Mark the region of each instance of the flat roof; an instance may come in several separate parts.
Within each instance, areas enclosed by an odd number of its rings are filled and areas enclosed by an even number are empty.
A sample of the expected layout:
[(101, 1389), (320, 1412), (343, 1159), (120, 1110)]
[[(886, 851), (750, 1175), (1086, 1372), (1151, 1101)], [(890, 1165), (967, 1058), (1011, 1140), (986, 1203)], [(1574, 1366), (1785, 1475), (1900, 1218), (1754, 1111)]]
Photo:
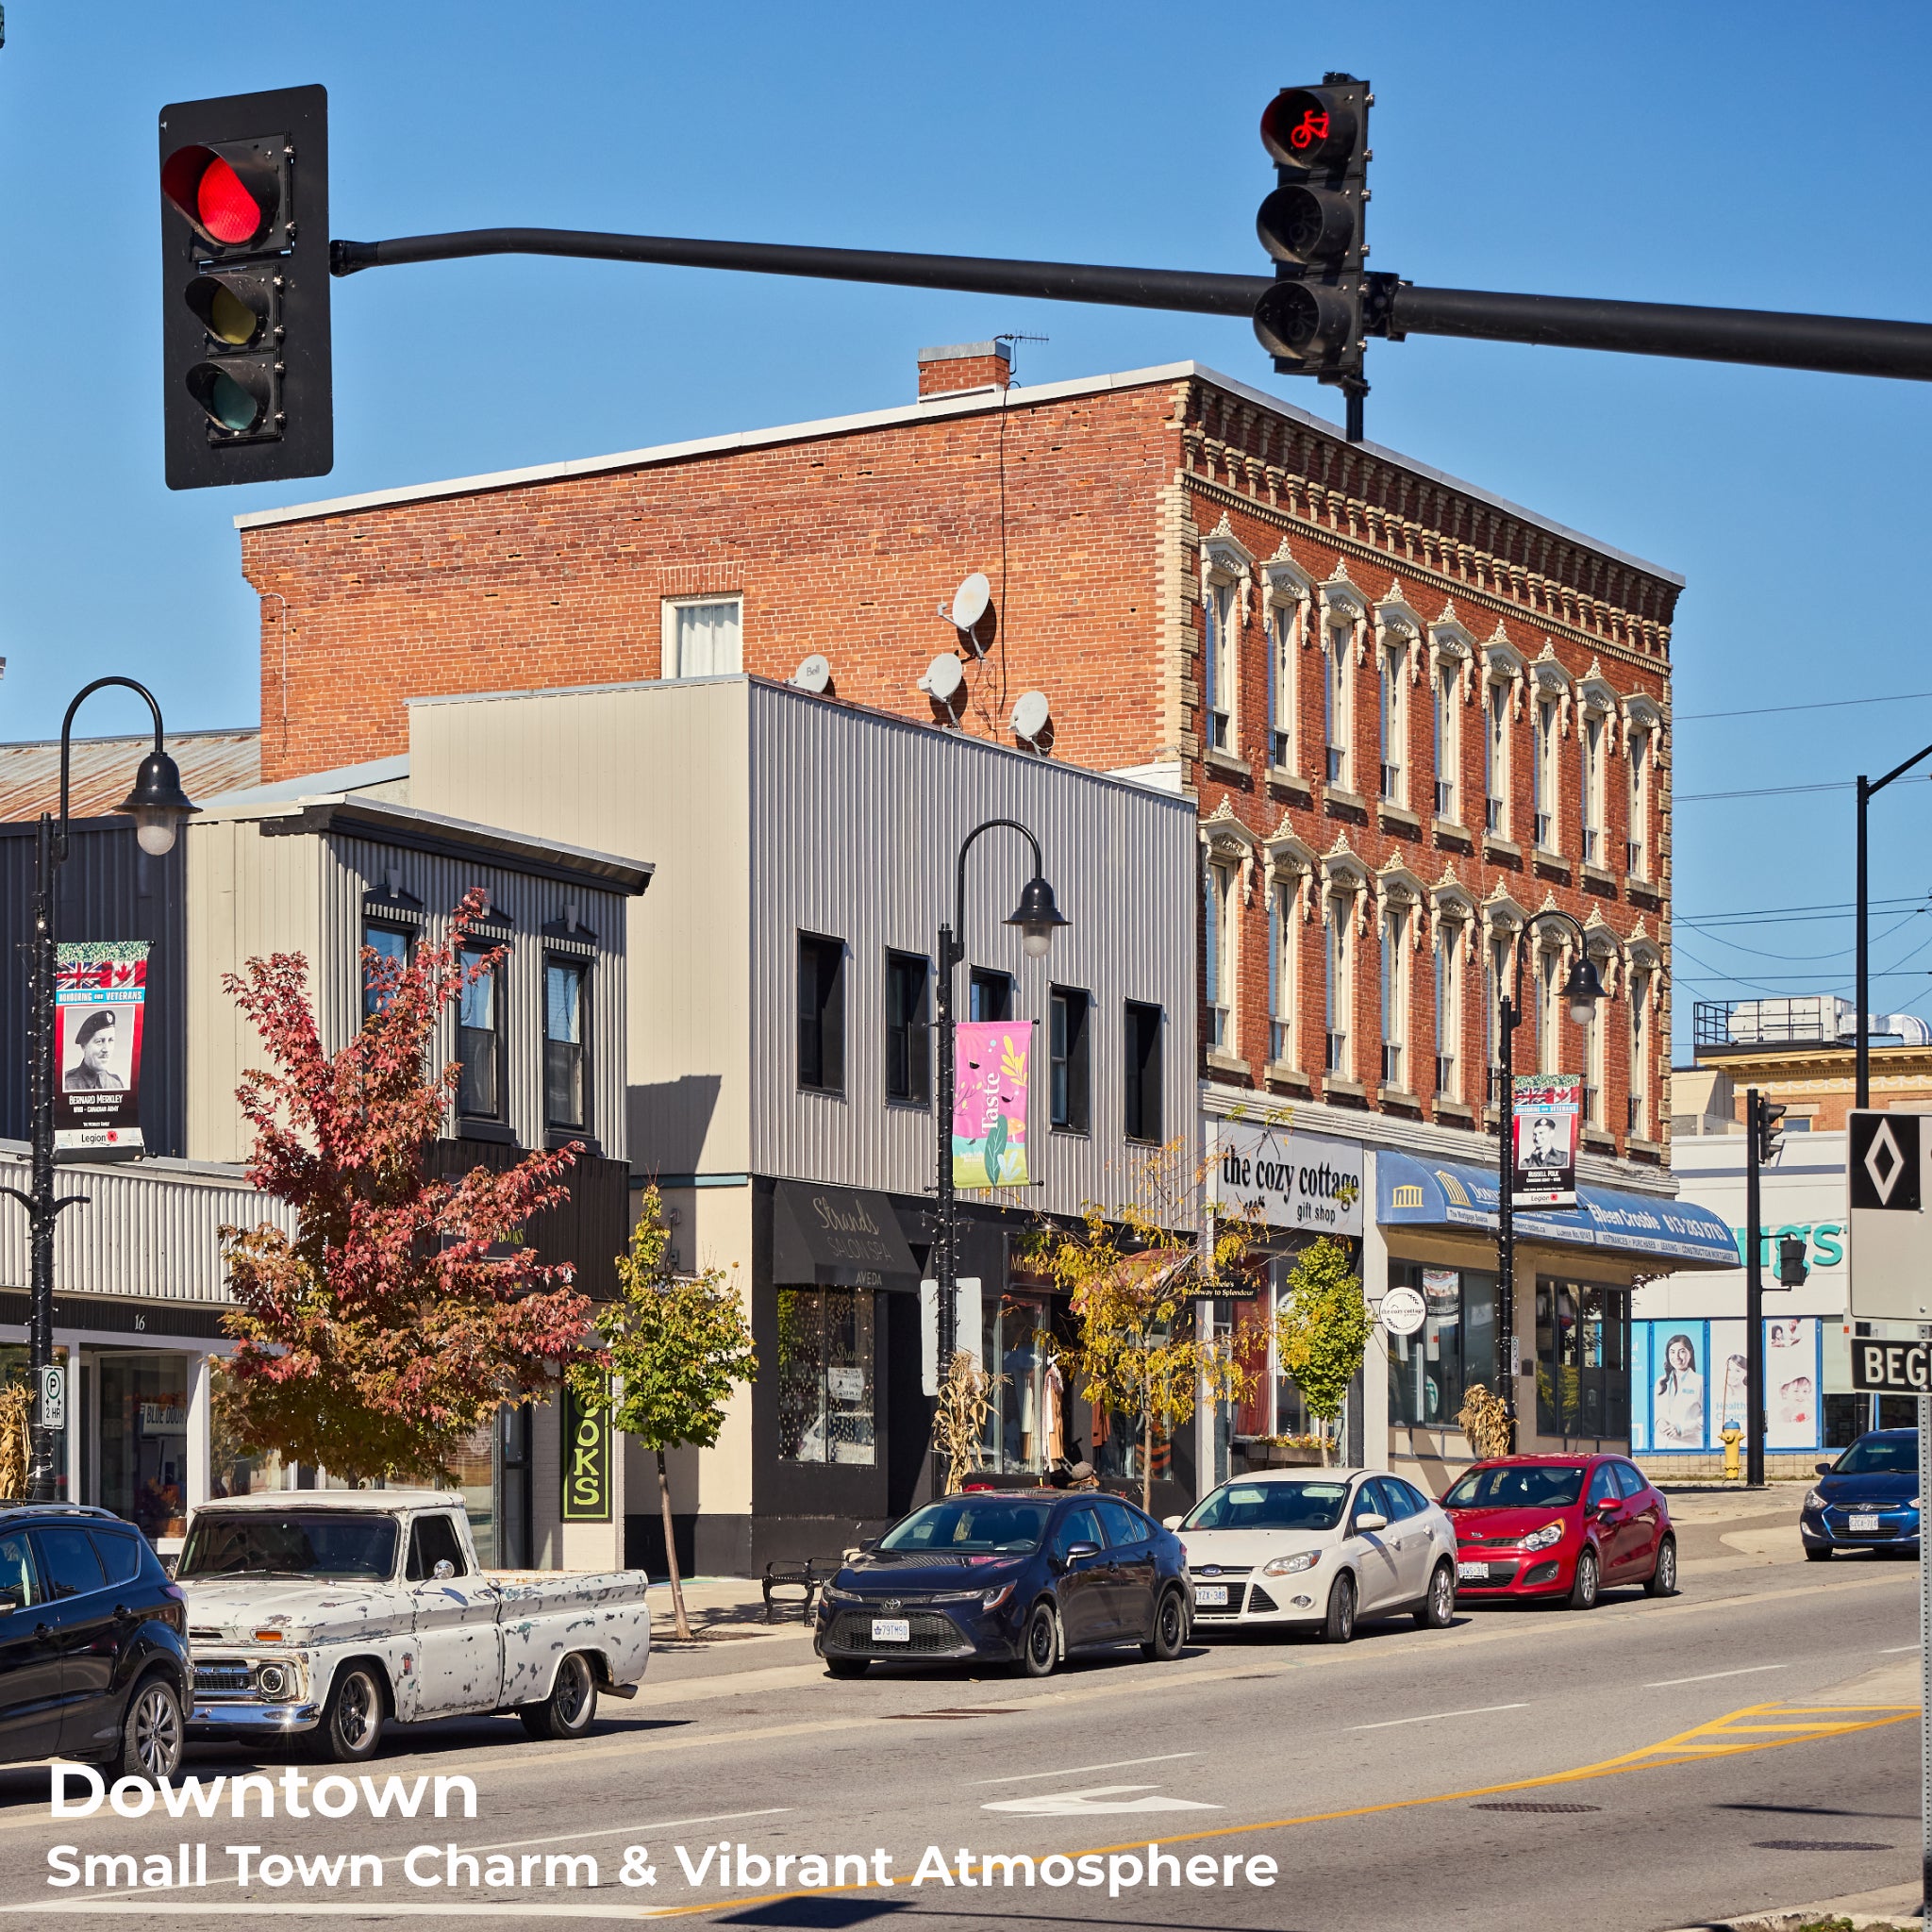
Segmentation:
[[(1034, 386), (945, 393), (888, 408), (645, 447), (634, 450), (425, 483), (237, 514), (235, 527), (248, 530), (369, 509), (526, 486), (903, 425), (924, 420), (999, 410), (1188, 379), (1206, 381), (1342, 443), (1342, 430), (1328, 420), (1191, 359), (1146, 368)], [(1504, 497), (1383, 445), (1366, 441), (1352, 445), (1414, 475), (1445, 486), (1530, 525), (1682, 589), (1687, 581), (1680, 574), (1589, 536)]]

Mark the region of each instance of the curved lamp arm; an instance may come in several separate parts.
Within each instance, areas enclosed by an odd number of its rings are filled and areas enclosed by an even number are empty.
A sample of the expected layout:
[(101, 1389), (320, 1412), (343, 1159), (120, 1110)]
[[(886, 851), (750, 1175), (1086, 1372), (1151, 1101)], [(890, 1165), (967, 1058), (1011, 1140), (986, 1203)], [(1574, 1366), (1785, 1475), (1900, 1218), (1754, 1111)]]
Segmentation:
[(160, 708), (151, 691), (135, 680), (122, 675), (108, 675), (97, 679), (85, 686), (71, 702), (62, 720), (59, 807), (58, 840), (64, 858), (70, 813), (71, 727), (77, 710), (86, 699), (99, 690), (109, 687), (120, 687), (132, 691), (145, 702), (152, 716), (154, 727), (154, 749), (158, 754), (163, 750), (163, 726)]
[(1009, 819), (996, 818), (983, 822), (971, 832), (961, 845), (958, 859), (955, 923), (952, 929), (954, 948), (958, 957), (963, 957), (964, 904), (967, 856), (974, 843), (987, 832), (1000, 828), (1016, 831), (1026, 840), (1032, 853), (1035, 875), (1039, 875), (1043, 868), (1041, 848), (1035, 835), (1024, 825)]

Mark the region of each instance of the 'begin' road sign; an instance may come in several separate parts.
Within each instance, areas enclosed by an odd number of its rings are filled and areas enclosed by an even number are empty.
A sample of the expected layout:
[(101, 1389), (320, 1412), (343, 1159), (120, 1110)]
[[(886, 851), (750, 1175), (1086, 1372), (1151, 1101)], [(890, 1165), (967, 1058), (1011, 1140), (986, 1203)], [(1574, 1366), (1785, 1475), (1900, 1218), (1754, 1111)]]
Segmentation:
[[(1932, 1115), (1896, 1110), (1854, 1110), (1848, 1117), (1848, 1246), (1850, 1311), (1858, 1321), (1932, 1322), (1932, 1217), (1926, 1213), (1932, 1188)], [(1897, 1385), (1882, 1382), (1854, 1386), (1925, 1388), (1925, 1384)]]
[(1932, 1391), (1932, 1348), (1924, 1342), (1907, 1342), (1855, 1338), (1851, 1343), (1852, 1381), (1854, 1391), (1923, 1395)]

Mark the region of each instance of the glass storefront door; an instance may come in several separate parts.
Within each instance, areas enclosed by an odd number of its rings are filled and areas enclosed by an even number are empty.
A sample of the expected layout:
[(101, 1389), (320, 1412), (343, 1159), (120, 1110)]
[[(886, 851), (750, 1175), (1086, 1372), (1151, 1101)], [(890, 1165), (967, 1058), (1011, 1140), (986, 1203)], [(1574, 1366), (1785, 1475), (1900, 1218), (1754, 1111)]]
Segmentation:
[(981, 1359), (992, 1378), (982, 1451), (982, 1467), (992, 1471), (1043, 1474), (1064, 1454), (1064, 1392), (1049, 1364), (1050, 1305), (1044, 1296), (1008, 1291), (982, 1304)]
[(98, 1498), (101, 1505), (135, 1524), (151, 1539), (184, 1535), (190, 1357), (184, 1353), (147, 1350), (101, 1354), (96, 1358), (99, 1424)]

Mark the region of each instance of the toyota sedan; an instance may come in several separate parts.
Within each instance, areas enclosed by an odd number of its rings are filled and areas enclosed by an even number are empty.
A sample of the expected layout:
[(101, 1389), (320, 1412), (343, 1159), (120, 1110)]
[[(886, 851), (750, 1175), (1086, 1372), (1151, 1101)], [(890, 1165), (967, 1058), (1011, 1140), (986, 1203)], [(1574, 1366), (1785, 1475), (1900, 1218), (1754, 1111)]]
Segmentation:
[(1329, 1642), (1348, 1642), (1359, 1618), (1409, 1613), (1422, 1627), (1446, 1627), (1452, 1623), (1456, 1597), (1456, 1535), (1444, 1511), (1400, 1477), (1366, 1472), (1276, 1470), (1233, 1479), (1213, 1491), (1185, 1518), (1170, 1519), (1185, 1547), (1199, 1628), (1270, 1626), (1313, 1630)]
[(952, 1663), (988, 1660), (1010, 1664), (1025, 1676), (1045, 1676), (1073, 1653), (1132, 1643), (1147, 1660), (1173, 1660), (1186, 1644), (1191, 1610), (1179, 1541), (1120, 1497), (1103, 1493), (1042, 1491), (977, 1492), (951, 1496), (913, 1510), (838, 1572), (819, 1598), (814, 1646), (833, 1676), (859, 1676), (874, 1662)]

